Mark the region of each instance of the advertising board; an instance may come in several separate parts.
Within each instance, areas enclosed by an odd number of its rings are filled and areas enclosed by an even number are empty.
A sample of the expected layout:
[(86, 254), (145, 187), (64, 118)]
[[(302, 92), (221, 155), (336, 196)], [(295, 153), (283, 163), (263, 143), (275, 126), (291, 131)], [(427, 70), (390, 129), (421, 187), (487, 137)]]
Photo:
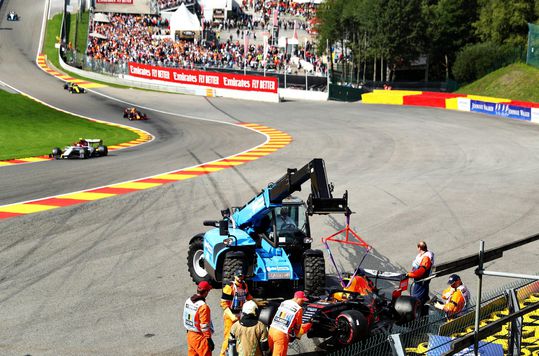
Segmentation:
[(539, 123), (539, 108), (532, 108), (531, 111), (531, 117), (532, 115), (531, 121), (535, 123)]
[(457, 107), (459, 111), (470, 111), (470, 99), (466, 98), (457, 98)]
[(212, 72), (204, 71), (159, 67), (137, 63), (129, 62), (129, 75), (136, 77), (175, 83), (234, 90), (259, 92), (264, 93), (278, 93), (278, 79), (274, 77), (269, 77), (246, 75), (231, 73)]
[(470, 107), (470, 111), (493, 115), (514, 119), (530, 121), (531, 119), (531, 108), (523, 107), (502, 103), (495, 103), (471, 100)]
[(95, 0), (95, 12), (112, 13), (135, 14), (146, 14), (155, 13), (158, 7), (152, 6), (152, 0)]

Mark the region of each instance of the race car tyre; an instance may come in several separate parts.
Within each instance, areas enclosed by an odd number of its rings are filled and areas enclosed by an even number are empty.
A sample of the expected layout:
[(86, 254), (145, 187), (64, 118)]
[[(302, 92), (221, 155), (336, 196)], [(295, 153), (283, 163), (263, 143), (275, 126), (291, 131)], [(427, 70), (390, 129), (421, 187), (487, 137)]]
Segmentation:
[(222, 271), (223, 275), (222, 282), (223, 280), (223, 285), (232, 282), (234, 279), (234, 275), (236, 271), (241, 270), (245, 273), (244, 266), (244, 262), (245, 257), (243, 253), (240, 254), (236, 252), (229, 252), (225, 257)]
[(56, 159), (59, 159), (62, 153), (61, 149), (57, 147), (56, 147), (52, 149), (52, 157)]
[(98, 156), (107, 156), (108, 154), (108, 150), (107, 146), (98, 146), (96, 150)]
[(280, 303), (280, 301), (268, 301), (268, 304), (261, 309), (258, 318), (258, 320), (265, 324), (268, 328), (270, 326), (273, 319), (279, 307)]
[(86, 159), (90, 158), (90, 152), (86, 149), (84, 149), (83, 154), (83, 158)]
[(325, 282), (326, 277), (325, 272), (325, 264), (323, 254), (320, 250), (309, 250), (305, 252), (303, 265), (304, 269), (304, 290), (307, 295), (322, 295), (325, 290)]
[(206, 281), (211, 282), (211, 278), (207, 272), (204, 267), (203, 238), (204, 234), (201, 233), (196, 235), (192, 240), (189, 246), (188, 251), (187, 262), (188, 270), (193, 281), (197, 284), (202, 281)]
[(421, 313), (421, 304), (419, 300), (411, 296), (400, 296), (395, 302), (394, 308), (397, 313), (398, 317), (396, 324), (401, 325), (414, 320), (420, 317)]
[(335, 336), (337, 342), (341, 345), (349, 345), (368, 336), (369, 332), (368, 322), (365, 316), (360, 311), (354, 310), (347, 310), (338, 315), (335, 321), (336, 325)]

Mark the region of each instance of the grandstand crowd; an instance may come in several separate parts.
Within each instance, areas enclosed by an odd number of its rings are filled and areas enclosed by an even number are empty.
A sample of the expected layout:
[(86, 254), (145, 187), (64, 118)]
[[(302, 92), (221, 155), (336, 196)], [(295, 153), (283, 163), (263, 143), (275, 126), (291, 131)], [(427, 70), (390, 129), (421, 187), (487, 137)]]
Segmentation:
[[(298, 4), (291, 1), (281, 1), (243, 0), (243, 10), (240, 15), (230, 18), (214, 27), (212, 23), (206, 21), (206, 30), (202, 39), (188, 40), (176, 38), (171, 35), (168, 21), (159, 15), (108, 14), (109, 22), (92, 22), (90, 29), (91, 34), (86, 52), (88, 60), (96, 60), (114, 64), (122, 64), (133, 62), (161, 66), (191, 69), (198, 68), (219, 68), (282, 71), (295, 74), (307, 72), (318, 75), (326, 75), (327, 67), (322, 58), (316, 55), (311, 40), (300, 43), (289, 52), (290, 48), (280, 47), (271, 37), (264, 42), (260, 32), (257, 40), (256, 30), (262, 31), (271, 26), (273, 10), (296, 16), (314, 17), (315, 7), (311, 4)], [(297, 25), (297, 21), (282, 16), (278, 26), (284, 30), (296, 28), (305, 31), (306, 27), (304, 23)], [(176, 6), (187, 0), (159, 0), (158, 5), (164, 9)], [(212, 32), (214, 36), (208, 36), (208, 32)], [(269, 31), (264, 33), (269, 36)]]

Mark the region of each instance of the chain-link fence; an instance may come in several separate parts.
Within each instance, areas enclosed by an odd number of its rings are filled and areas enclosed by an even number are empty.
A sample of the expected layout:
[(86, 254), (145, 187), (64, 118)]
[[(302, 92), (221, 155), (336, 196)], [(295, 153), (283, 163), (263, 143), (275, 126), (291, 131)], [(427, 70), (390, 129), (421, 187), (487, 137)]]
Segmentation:
[(528, 47), (526, 60), (528, 65), (531, 65), (539, 68), (539, 25), (528, 24), (529, 29), (528, 40)]
[[(465, 314), (458, 318), (448, 321), (442, 313), (434, 312), (429, 315), (402, 326), (394, 326), (388, 334), (381, 333), (342, 349), (330, 353), (331, 356), (351, 356), (360, 355), (365, 356), (394, 355), (401, 355), (404, 351), (406, 355), (442, 355), (449, 351), (452, 342), (456, 339), (474, 332), (475, 313), (474, 309), (476, 301), (472, 300)], [(539, 282), (530, 283), (524, 280), (519, 280), (502, 288), (483, 295), (480, 311), (480, 329), (508, 315), (508, 297), (504, 292), (515, 289), (520, 308), (532, 305), (539, 305)], [(524, 355), (539, 355), (539, 309), (523, 316), (520, 344)], [(507, 322), (496, 332), (483, 339), (478, 345), (482, 355), (494, 355), (507, 354), (511, 341), (511, 323)]]

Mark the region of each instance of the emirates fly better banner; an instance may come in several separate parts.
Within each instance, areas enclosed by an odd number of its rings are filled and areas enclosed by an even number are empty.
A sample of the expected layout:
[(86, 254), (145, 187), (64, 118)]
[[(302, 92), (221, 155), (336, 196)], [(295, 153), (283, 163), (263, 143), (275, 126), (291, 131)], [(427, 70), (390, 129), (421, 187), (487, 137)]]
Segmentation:
[(129, 65), (129, 74), (133, 76), (148, 79), (160, 80), (174, 83), (194, 85), (226, 89), (272, 93), (278, 93), (278, 79), (273, 77), (266, 77), (247, 75), (242, 75), (230, 73), (211, 72), (159, 67), (130, 62)]

